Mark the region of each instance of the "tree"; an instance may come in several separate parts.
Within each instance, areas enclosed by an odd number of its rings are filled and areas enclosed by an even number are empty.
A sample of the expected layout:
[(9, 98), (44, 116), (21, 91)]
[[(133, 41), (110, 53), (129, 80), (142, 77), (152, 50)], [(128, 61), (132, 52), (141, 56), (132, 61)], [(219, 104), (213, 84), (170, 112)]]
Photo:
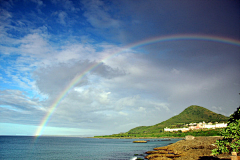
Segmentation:
[(240, 148), (240, 105), (235, 112), (231, 115), (228, 121), (227, 127), (223, 129), (222, 128), (221, 134), (223, 137), (224, 138), (216, 141), (217, 148), (212, 150), (212, 154), (215, 155), (221, 154), (222, 153), (239, 152)]

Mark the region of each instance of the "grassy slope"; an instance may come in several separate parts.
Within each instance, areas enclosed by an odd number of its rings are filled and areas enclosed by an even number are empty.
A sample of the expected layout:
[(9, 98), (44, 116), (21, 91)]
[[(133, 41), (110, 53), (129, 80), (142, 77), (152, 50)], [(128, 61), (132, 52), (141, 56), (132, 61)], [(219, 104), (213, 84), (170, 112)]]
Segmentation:
[(187, 108), (182, 112), (180, 114), (173, 117), (167, 120), (152, 126), (142, 126), (131, 129), (129, 132), (126, 133), (133, 134), (140, 134), (155, 133), (159, 133), (163, 128), (175, 125), (176, 127), (186, 123), (199, 122), (205, 121), (206, 122), (227, 122), (228, 118), (228, 117), (225, 116), (220, 114), (215, 113), (205, 108), (200, 106), (193, 105)]

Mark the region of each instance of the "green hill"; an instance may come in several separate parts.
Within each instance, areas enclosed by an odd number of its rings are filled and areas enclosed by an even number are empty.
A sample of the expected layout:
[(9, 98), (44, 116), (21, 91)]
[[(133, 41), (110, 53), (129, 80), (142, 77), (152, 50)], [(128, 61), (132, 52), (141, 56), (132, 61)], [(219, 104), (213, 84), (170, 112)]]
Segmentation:
[(187, 108), (182, 112), (180, 114), (173, 117), (167, 120), (152, 126), (142, 126), (134, 128), (127, 132), (129, 134), (143, 134), (158, 133), (164, 129), (165, 127), (172, 128), (177, 128), (185, 126), (183, 125), (185, 124), (203, 122), (203, 121), (208, 122), (226, 122), (228, 121), (228, 117), (225, 116), (220, 114), (215, 113), (205, 108), (200, 106), (192, 105)]

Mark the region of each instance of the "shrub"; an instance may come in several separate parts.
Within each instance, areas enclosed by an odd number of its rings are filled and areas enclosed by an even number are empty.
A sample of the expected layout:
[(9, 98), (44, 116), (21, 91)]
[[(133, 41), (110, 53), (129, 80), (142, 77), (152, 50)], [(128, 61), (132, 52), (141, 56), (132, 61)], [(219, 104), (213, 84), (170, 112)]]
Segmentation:
[(222, 129), (221, 134), (222, 137), (223, 135), (223, 139), (219, 140), (216, 141), (217, 148), (212, 150), (212, 154), (215, 155), (221, 154), (222, 153), (239, 152), (240, 146), (240, 105), (235, 112), (231, 115), (228, 121), (228, 124), (226, 128)]

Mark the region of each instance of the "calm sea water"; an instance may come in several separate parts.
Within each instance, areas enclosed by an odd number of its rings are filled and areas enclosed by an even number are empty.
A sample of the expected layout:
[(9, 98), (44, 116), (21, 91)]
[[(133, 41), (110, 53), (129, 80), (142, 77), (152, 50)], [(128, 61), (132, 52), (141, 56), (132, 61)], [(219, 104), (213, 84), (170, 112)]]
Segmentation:
[(174, 143), (180, 139), (173, 139), (170, 141), (161, 141), (161, 139), (148, 139), (151, 140), (147, 143), (132, 143), (135, 139), (101, 139), (89, 138), (67, 137), (40, 137), (35, 141), (34, 137), (28, 136), (0, 136), (0, 160), (19, 160), (23, 159), (30, 160), (44, 159), (49, 160), (129, 160), (137, 154), (137, 157), (144, 158), (146, 151), (153, 150), (153, 148), (167, 145), (170, 143)]

